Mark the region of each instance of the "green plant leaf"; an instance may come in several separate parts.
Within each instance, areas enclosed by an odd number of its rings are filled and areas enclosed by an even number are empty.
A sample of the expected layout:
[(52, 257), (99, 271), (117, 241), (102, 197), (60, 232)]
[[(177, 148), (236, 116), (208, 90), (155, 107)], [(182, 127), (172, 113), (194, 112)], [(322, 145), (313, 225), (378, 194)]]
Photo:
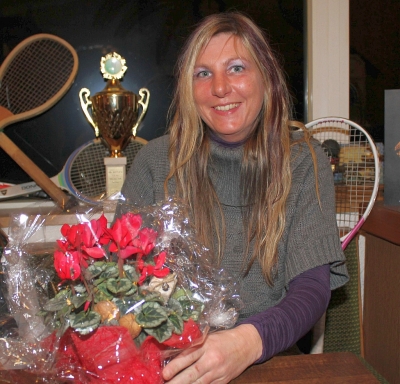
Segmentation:
[(111, 278), (107, 280), (106, 286), (109, 291), (115, 294), (129, 291), (132, 287), (132, 283), (129, 279), (125, 278), (120, 278), (114, 279), (116, 278)]
[(56, 296), (48, 301), (42, 308), (46, 311), (55, 312), (61, 310), (63, 307), (68, 306), (72, 304), (70, 300), (71, 293), (69, 290), (65, 289), (61, 291), (56, 295)]
[(86, 294), (82, 295), (75, 295), (71, 297), (71, 301), (72, 303), (75, 308), (78, 308), (84, 304), (88, 299), (88, 295)]
[(99, 325), (101, 320), (101, 316), (97, 312), (91, 311), (86, 312), (82, 311), (74, 317), (71, 323), (71, 327), (81, 334), (85, 335), (91, 332), (96, 329)]
[(171, 314), (169, 317), (169, 321), (173, 324), (174, 328), (173, 332), (179, 335), (182, 334), (184, 326), (184, 323), (182, 317), (176, 314)]
[(127, 296), (131, 296), (134, 295), (137, 291), (137, 286), (133, 284), (132, 285), (131, 289), (124, 293), (126, 297)]
[(74, 286), (74, 289), (76, 293), (85, 293), (86, 291), (86, 286), (85, 288), (84, 284), (78, 284)]
[(187, 321), (190, 317), (191, 318), (196, 321), (198, 320), (201, 313), (204, 309), (204, 304), (198, 301), (181, 298), (180, 297), (179, 302), (182, 306), (183, 311), (182, 314), (182, 318)]
[[(117, 306), (120, 311), (122, 315), (126, 314), (128, 310), (129, 310), (138, 303), (144, 300), (137, 300), (132, 297), (124, 297), (122, 298), (116, 298), (112, 300)], [(140, 305), (139, 305), (137, 310), (132, 312), (132, 310), (129, 312), (135, 313), (140, 311)]]
[(109, 278), (115, 278), (119, 276), (119, 272), (118, 267), (116, 264), (117, 263), (107, 263), (107, 265), (104, 271), (101, 273), (100, 277), (108, 279)]
[(154, 328), (158, 326), (162, 323), (167, 320), (168, 316), (167, 310), (159, 304), (155, 302), (145, 302), (141, 308), (141, 312), (136, 314), (136, 322), (144, 328)]
[(106, 284), (106, 282), (101, 283), (103, 284), (98, 285), (96, 289), (92, 292), (94, 292), (94, 299), (95, 303), (97, 303), (101, 301), (112, 300), (113, 296), (108, 290)]
[(86, 269), (86, 271), (88, 275), (84, 277), (86, 277), (89, 280), (94, 278), (100, 275), (104, 270), (106, 266), (105, 262), (95, 262)]
[(158, 292), (156, 292), (145, 290), (141, 290), (140, 293), (140, 297), (148, 302), (157, 302), (163, 305), (164, 304), (164, 300)]
[(139, 275), (136, 270), (134, 266), (125, 264), (123, 267), (123, 269), (125, 273), (127, 278), (128, 278), (133, 282), (137, 282), (139, 279)]
[(144, 329), (146, 333), (154, 337), (157, 341), (161, 343), (165, 341), (171, 337), (174, 329), (174, 325), (169, 321), (164, 321), (166, 322), (162, 323), (159, 327), (155, 328), (146, 328)]
[(170, 298), (168, 302), (168, 307), (170, 308), (171, 312), (175, 313), (180, 316), (182, 316), (183, 310), (183, 309), (179, 301), (173, 298)]

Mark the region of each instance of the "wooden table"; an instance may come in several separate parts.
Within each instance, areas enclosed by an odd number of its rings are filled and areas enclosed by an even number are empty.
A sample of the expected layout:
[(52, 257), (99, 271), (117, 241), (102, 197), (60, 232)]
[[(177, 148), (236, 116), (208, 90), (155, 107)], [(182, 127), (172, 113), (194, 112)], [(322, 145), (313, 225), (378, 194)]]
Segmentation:
[[(354, 354), (347, 352), (333, 353), (307, 355), (285, 356), (278, 356), (263, 364), (252, 366), (229, 384), (259, 384), (264, 383), (275, 384), (322, 384), (379, 384), (379, 382)], [(41, 383), (48, 382), (43, 379), (21, 371), (0, 371), (0, 383), (24, 384)]]
[(312, 384), (375, 384), (380, 383), (375, 377), (362, 363), (357, 356), (349, 352), (342, 352), (338, 353), (332, 353), (305, 355), (285, 356), (279, 356), (275, 357), (263, 364), (252, 366), (236, 379), (231, 382), (231, 384), (259, 384), (263, 383)]

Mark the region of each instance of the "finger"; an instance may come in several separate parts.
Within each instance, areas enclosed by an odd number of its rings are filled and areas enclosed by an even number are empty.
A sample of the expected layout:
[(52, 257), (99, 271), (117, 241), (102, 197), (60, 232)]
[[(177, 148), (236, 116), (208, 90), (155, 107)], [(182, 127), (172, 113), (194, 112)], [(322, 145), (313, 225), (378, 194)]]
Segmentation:
[[(165, 380), (170, 380), (179, 373), (196, 362), (200, 358), (201, 354), (198, 348), (191, 348), (184, 351), (177, 356), (167, 364), (162, 373)], [(197, 373), (194, 378), (191, 374), (191, 379), (195, 378), (194, 380), (189, 382), (194, 382), (200, 375)], [(197, 368), (194, 369), (197, 370)]]

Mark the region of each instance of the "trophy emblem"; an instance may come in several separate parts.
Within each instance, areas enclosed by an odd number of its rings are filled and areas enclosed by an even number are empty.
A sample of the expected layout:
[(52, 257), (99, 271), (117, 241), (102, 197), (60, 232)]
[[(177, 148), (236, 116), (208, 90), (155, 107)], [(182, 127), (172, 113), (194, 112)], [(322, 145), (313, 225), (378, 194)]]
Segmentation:
[[(123, 154), (123, 151), (128, 144), (132, 137), (136, 136), (137, 129), (145, 115), (148, 107), (150, 96), (149, 90), (145, 88), (139, 89), (139, 96), (132, 92), (123, 88), (119, 80), (123, 77), (127, 68), (125, 59), (114, 51), (101, 58), (100, 65), (100, 69), (104, 79), (108, 79), (104, 89), (93, 96), (90, 96), (90, 91), (86, 88), (81, 89), (79, 95), (82, 109), (87, 119), (94, 128), (96, 138), (101, 140), (102, 143), (108, 148), (110, 156), (105, 158), (107, 194), (109, 196), (120, 191), (125, 178), (126, 170), (126, 158)], [(90, 107), (92, 114), (88, 113)]]

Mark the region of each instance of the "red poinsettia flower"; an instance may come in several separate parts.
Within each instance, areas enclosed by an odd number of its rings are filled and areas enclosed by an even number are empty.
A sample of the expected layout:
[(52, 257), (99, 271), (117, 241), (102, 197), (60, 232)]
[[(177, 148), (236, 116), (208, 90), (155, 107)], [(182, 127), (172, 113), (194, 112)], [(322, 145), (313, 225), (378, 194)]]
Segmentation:
[(63, 252), (57, 250), (54, 254), (54, 266), (57, 273), (59, 277), (63, 280), (70, 279), (75, 280), (80, 277), (81, 273), (79, 253), (77, 251), (71, 252)]
[(143, 284), (148, 276), (155, 276), (159, 278), (167, 276), (170, 272), (169, 268), (163, 266), (165, 262), (167, 254), (164, 250), (159, 255), (154, 258), (155, 265), (149, 264), (145, 264), (143, 259), (138, 259), (138, 269), (140, 273), (139, 284)]

